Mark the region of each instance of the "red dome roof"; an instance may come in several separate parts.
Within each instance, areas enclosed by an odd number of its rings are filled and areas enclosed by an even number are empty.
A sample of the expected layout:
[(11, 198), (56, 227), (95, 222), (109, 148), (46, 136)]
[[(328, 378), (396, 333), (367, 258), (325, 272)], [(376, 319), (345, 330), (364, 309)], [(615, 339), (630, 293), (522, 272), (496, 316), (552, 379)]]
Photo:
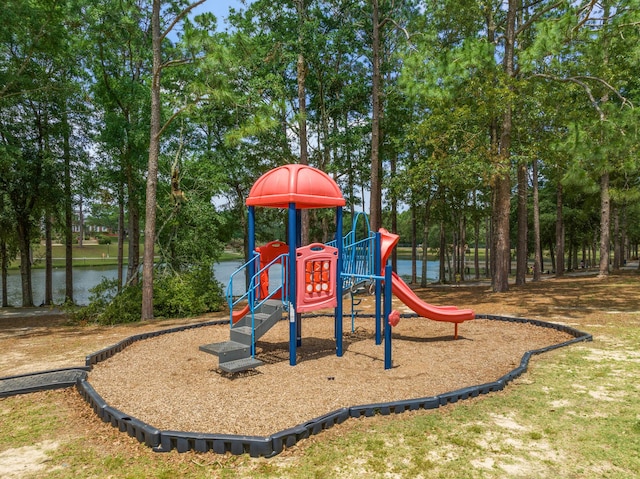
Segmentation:
[(289, 164), (271, 170), (260, 177), (254, 184), (246, 201), (247, 206), (258, 206), (288, 208), (290, 203), (295, 203), (296, 209), (323, 208), (338, 206), (344, 206), (346, 202), (337, 183), (324, 172), (311, 166), (296, 164)]

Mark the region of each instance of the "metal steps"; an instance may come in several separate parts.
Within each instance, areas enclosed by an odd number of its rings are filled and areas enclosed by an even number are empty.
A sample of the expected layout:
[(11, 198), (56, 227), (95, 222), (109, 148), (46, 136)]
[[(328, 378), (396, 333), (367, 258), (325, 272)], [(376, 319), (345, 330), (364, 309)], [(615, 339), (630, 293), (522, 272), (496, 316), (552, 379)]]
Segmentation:
[(225, 341), (227, 342), (214, 343), (200, 346), (198, 350), (217, 356), (220, 362), (227, 362), (250, 357), (250, 346), (233, 341)]
[(219, 369), (226, 372), (231, 373), (235, 373), (245, 371), (250, 369), (254, 369), (264, 364), (263, 362), (254, 358), (249, 357), (223, 363), (219, 363)]
[(256, 342), (282, 318), (283, 306), (281, 301), (266, 301), (253, 314), (253, 329), (251, 314), (248, 314), (232, 326), (230, 333), (230, 340), (228, 341), (199, 346), (200, 351), (214, 355), (218, 357), (218, 368), (224, 372), (234, 373), (256, 368), (265, 364), (251, 356), (252, 332)]

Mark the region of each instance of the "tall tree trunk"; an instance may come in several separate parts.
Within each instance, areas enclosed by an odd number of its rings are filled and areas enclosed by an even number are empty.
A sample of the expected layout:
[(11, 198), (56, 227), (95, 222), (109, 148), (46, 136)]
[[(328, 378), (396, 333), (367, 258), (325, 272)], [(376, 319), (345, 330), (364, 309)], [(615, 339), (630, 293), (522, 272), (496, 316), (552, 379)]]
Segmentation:
[(444, 226), (444, 223), (441, 219), (440, 223), (439, 238), (439, 280), (441, 284), (445, 284), (447, 280), (446, 275), (446, 257), (447, 259), (446, 250), (446, 238)]
[(132, 165), (129, 161), (126, 168), (127, 180), (127, 188), (128, 194), (127, 198), (128, 210), (128, 240), (129, 250), (128, 257), (127, 284), (138, 284), (140, 257), (140, 207), (138, 191), (138, 182)]
[[(350, 209), (351, 217), (353, 218), (355, 214), (356, 195), (355, 192), (355, 174), (352, 159), (352, 154), (349, 135), (345, 134), (345, 156), (347, 161), (348, 193), (351, 200), (346, 202), (350, 205)], [(348, 113), (345, 112), (343, 120), (343, 125), (345, 132), (349, 132), (349, 120)]]
[(124, 251), (125, 227), (124, 187), (121, 183), (118, 187), (118, 233), (117, 256), (117, 266), (118, 270), (117, 275), (117, 280), (118, 284), (117, 289), (120, 292), (123, 284)]
[[(391, 198), (391, 227), (393, 234), (398, 232), (397, 216), (397, 212), (398, 200), (396, 195), (392, 191)], [(393, 154), (391, 158), (390, 172), (391, 178), (394, 178), (396, 174), (397, 160), (397, 154)], [(398, 259), (397, 248), (394, 248), (392, 251), (391, 261), (392, 259), (392, 270), (397, 272), (397, 263)]]
[(141, 319), (146, 320), (153, 319), (153, 307), (154, 251), (156, 228), (156, 199), (158, 176), (159, 147), (161, 124), (160, 82), (161, 76), (161, 47), (162, 37), (160, 27), (160, 14), (161, 0), (153, 0), (152, 19), (152, 46), (153, 58), (151, 96), (151, 111), (149, 157), (147, 172), (146, 202), (145, 213), (145, 230), (144, 245), (142, 302)]
[(325, 215), (321, 218), (322, 232), (322, 237), (321, 242), (324, 243), (331, 241), (331, 235), (329, 217)]
[(609, 266), (610, 236), (610, 204), (609, 181), (609, 174), (608, 171), (602, 174), (600, 178), (600, 249), (599, 271), (598, 276), (602, 278), (609, 275)]
[(459, 223), (457, 229), (455, 226), (456, 224), (455, 219), (452, 223), (452, 251), (451, 255), (452, 271), (454, 275), (459, 273), (459, 263), (458, 259), (459, 255), (458, 253), (459, 249)]
[(480, 280), (479, 262), (479, 252), (480, 220), (478, 213), (478, 209), (477, 192), (474, 190), (472, 194), (473, 196), (474, 215), (473, 216), (474, 238), (474, 276), (475, 280)]
[(22, 307), (34, 307), (33, 297), (33, 293), (31, 273), (31, 227), (28, 219), (24, 219), (18, 220), (17, 224), (18, 242), (20, 253), (20, 268), (21, 278), (22, 300)]
[(517, 225), (518, 229), (516, 267), (516, 285), (524, 285), (526, 281), (526, 277), (528, 264), (528, 218), (527, 199), (528, 195), (527, 180), (527, 164), (523, 161), (519, 161), (517, 169), (517, 190), (518, 194), (517, 213)]
[(84, 206), (84, 202), (82, 197), (80, 197), (78, 207), (78, 226), (79, 232), (78, 245), (79, 249), (83, 247), (84, 235), (84, 212), (83, 208)]
[(417, 284), (417, 224), (416, 205), (412, 202), (410, 210), (411, 218), (411, 260), (412, 264), (411, 279), (411, 284)]
[(63, 124), (63, 147), (64, 169), (64, 216), (65, 220), (64, 231), (65, 255), (65, 303), (74, 304), (73, 287), (73, 195), (71, 183), (71, 159), (70, 136), (70, 128), (66, 109), (64, 109), (62, 118)]
[[(492, 277), (492, 291), (497, 292), (505, 292), (509, 290), (508, 280), (511, 264), (510, 231), (509, 219), (510, 213), (511, 186), (510, 173), (510, 156), (513, 106), (511, 100), (508, 100), (504, 111), (500, 136), (499, 149), (497, 158), (498, 162), (494, 179), (494, 238), (495, 273)], [(515, 78), (515, 61), (516, 17), (519, 0), (508, 0), (508, 6), (504, 48), (503, 70), (508, 79)]]
[(379, 150), (380, 144), (380, 126), (382, 82), (380, 63), (380, 54), (381, 46), (380, 31), (379, 8), (379, 0), (372, 0), (372, 23), (373, 27), (372, 36), (372, 124), (371, 147), (371, 170), (370, 193), (370, 221), (373, 231), (377, 231), (382, 225), (382, 193), (381, 178), (382, 174), (380, 154)]
[[(610, 178), (609, 164), (606, 158), (604, 160), (603, 171), (600, 178), (600, 202), (601, 209), (600, 228), (601, 232), (600, 243), (600, 257), (598, 278), (603, 278), (609, 275), (611, 239), (610, 223), (611, 219)], [(610, 42), (608, 36), (603, 36), (603, 55), (602, 62), (605, 69), (609, 63), (609, 52), (608, 47)], [(610, 2), (602, 2), (602, 17), (606, 23), (610, 23), (611, 6)], [(609, 100), (609, 90), (605, 90), (605, 92), (600, 100), (601, 104), (605, 105)], [(604, 144), (604, 132), (601, 131), (600, 142)], [(601, 113), (600, 121), (604, 122), (607, 118)]]
[(46, 210), (44, 219), (45, 225), (45, 291), (44, 304), (48, 306), (53, 305), (53, 266), (52, 243), (52, 219), (50, 214)]
[(485, 244), (485, 277), (488, 278), (491, 276), (491, 263), (492, 265), (491, 256), (491, 252), (490, 245), (492, 245), (492, 222), (490, 217), (486, 219)]
[(428, 257), (428, 247), (429, 213), (429, 204), (427, 203), (424, 208), (423, 215), (422, 245), (423, 243), (422, 251), (421, 274), (421, 281), (420, 283), (422, 287), (426, 287), (427, 283)]
[(474, 276), (475, 280), (480, 280), (480, 271), (479, 250), (480, 222), (477, 217), (474, 221)]
[(465, 265), (466, 247), (466, 217), (463, 215), (460, 221), (459, 226), (459, 270), (460, 276), (463, 281), (466, 279)]
[[(485, 248), (485, 278), (494, 278), (495, 272), (496, 245), (494, 232), (495, 228), (496, 189), (492, 184), (491, 195), (491, 214), (486, 223)], [(498, 156), (499, 147), (498, 126), (498, 122), (496, 117), (492, 117), (489, 124), (490, 154), (493, 162)], [(493, 9), (487, 3), (485, 6), (485, 18), (488, 44), (492, 46), (495, 42), (495, 37), (497, 26), (494, 20), (494, 13)]]
[(2, 307), (5, 308), (9, 306), (8, 301), (8, 288), (7, 284), (8, 276), (8, 268), (9, 264), (7, 246), (5, 239), (0, 239), (0, 264), (2, 287)]
[(503, 292), (508, 291), (508, 279), (511, 263), (510, 238), (509, 218), (510, 204), (510, 183), (509, 174), (496, 179), (496, 192), (494, 206), (493, 237), (492, 260), (494, 263), (494, 270), (492, 276), (492, 288), (493, 292)]
[(555, 271), (556, 277), (562, 277), (564, 274), (564, 258), (565, 254), (564, 247), (564, 229), (563, 206), (563, 189), (562, 184), (558, 181), (556, 199), (556, 254)]
[(627, 211), (626, 202), (621, 206), (620, 221), (620, 249), (621, 267), (625, 265), (628, 258), (629, 258), (628, 251), (627, 219)]
[(612, 209), (613, 211), (613, 252), (614, 250), (613, 269), (615, 271), (619, 271), (622, 263), (621, 256), (620, 226), (620, 212), (618, 207), (615, 204)]
[(533, 215), (534, 237), (534, 256), (533, 277), (533, 281), (539, 281), (541, 278), (542, 262), (542, 258), (540, 222), (539, 197), (538, 170), (538, 161), (535, 157), (533, 160)]

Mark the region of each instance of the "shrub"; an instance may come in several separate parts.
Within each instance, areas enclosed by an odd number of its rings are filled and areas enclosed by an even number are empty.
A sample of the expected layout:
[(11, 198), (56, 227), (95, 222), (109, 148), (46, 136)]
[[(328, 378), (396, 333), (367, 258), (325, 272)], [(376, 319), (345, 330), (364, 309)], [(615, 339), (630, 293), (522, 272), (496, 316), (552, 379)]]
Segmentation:
[(71, 313), (72, 320), (79, 322), (93, 322), (110, 325), (128, 323), (139, 321), (141, 316), (141, 306), (142, 292), (141, 285), (131, 285), (124, 287), (119, 293), (117, 279), (109, 279), (105, 278), (93, 288), (90, 289), (89, 305), (79, 308)]
[[(160, 273), (154, 283), (154, 317), (178, 317), (191, 316), (221, 310), (224, 303), (221, 286), (204, 267), (195, 270), (179, 274), (167, 272)], [(71, 312), (72, 319), (77, 322), (92, 322), (108, 325), (130, 323), (139, 321), (141, 316), (142, 288), (141, 284), (125, 286), (118, 294), (116, 279), (103, 279), (97, 286), (91, 289), (90, 304)]]
[(101, 235), (97, 237), (98, 243), (98, 244), (103, 245), (110, 245), (112, 242), (111, 238), (109, 236)]
[(223, 297), (221, 287), (207, 268), (201, 268), (179, 274), (167, 273), (157, 280), (154, 290), (154, 315), (164, 317), (177, 317), (197, 315), (208, 312), (221, 310), (223, 305)]

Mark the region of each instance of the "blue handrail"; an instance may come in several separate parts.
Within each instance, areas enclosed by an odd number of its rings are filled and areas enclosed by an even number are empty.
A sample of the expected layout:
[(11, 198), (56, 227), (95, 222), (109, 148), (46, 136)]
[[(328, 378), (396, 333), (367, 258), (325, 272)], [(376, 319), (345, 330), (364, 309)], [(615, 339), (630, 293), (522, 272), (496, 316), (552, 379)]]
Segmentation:
[[(226, 292), (226, 297), (230, 312), (230, 323), (232, 323), (232, 319), (233, 307), (240, 303), (243, 299), (248, 298), (249, 293), (253, 288), (251, 287), (242, 295), (235, 300), (234, 301), (233, 294), (233, 281), (235, 276), (240, 273), (244, 273), (248, 268), (251, 263), (257, 263), (259, 266), (259, 254), (254, 251), (253, 253), (253, 257), (246, 262), (233, 272), (230, 277)], [(243, 277), (243, 283), (245, 280), (244, 275)]]
[[(250, 284), (254, 284), (254, 287), (250, 288), (254, 295), (254, 301), (255, 305), (254, 309), (257, 309), (268, 300), (274, 297), (277, 292), (281, 291), (281, 298), (284, 304), (284, 300), (288, 295), (288, 287), (287, 274), (288, 252), (277, 257), (264, 267), (255, 273)], [(264, 298), (260, 298), (259, 302), (255, 303), (256, 298), (255, 291), (260, 286), (260, 276), (262, 272), (267, 271), (274, 265), (280, 262), (281, 268), (281, 284), (272, 291)]]
[[(280, 298), (285, 308), (287, 307), (285, 299), (288, 297), (288, 283), (286, 274), (287, 272), (288, 252), (277, 257), (264, 267), (255, 273), (250, 283), (255, 286), (249, 289), (249, 301), (251, 317), (251, 356), (255, 358), (255, 312), (267, 301), (275, 296), (279, 292), (281, 292)], [(274, 265), (280, 263), (281, 271), (281, 276), (282, 280), (280, 285), (267, 294), (267, 296), (257, 301), (256, 289), (260, 286), (260, 276), (262, 272), (267, 271)]]
[(351, 231), (343, 240), (343, 269), (342, 273), (343, 279), (343, 292), (377, 276), (374, 263), (375, 255), (375, 234), (355, 242), (351, 242), (353, 235)]
[[(226, 294), (230, 312), (230, 327), (233, 328), (233, 308), (241, 302), (246, 300), (248, 304), (251, 317), (251, 356), (255, 358), (255, 312), (268, 300), (272, 298), (279, 292), (281, 292), (281, 299), (286, 310), (287, 308), (285, 300), (288, 296), (287, 266), (288, 260), (288, 254), (283, 254), (277, 257), (264, 267), (260, 268), (254, 264), (254, 269), (255, 273), (250, 279), (249, 286), (245, 292), (234, 300), (233, 293), (233, 280), (236, 275), (247, 270), (253, 261), (259, 265), (259, 254), (254, 251), (254, 257), (241, 266), (231, 274)], [(259, 298), (260, 276), (263, 272), (268, 270), (277, 263), (280, 263), (281, 269), (281, 284), (276, 287), (263, 298)]]

